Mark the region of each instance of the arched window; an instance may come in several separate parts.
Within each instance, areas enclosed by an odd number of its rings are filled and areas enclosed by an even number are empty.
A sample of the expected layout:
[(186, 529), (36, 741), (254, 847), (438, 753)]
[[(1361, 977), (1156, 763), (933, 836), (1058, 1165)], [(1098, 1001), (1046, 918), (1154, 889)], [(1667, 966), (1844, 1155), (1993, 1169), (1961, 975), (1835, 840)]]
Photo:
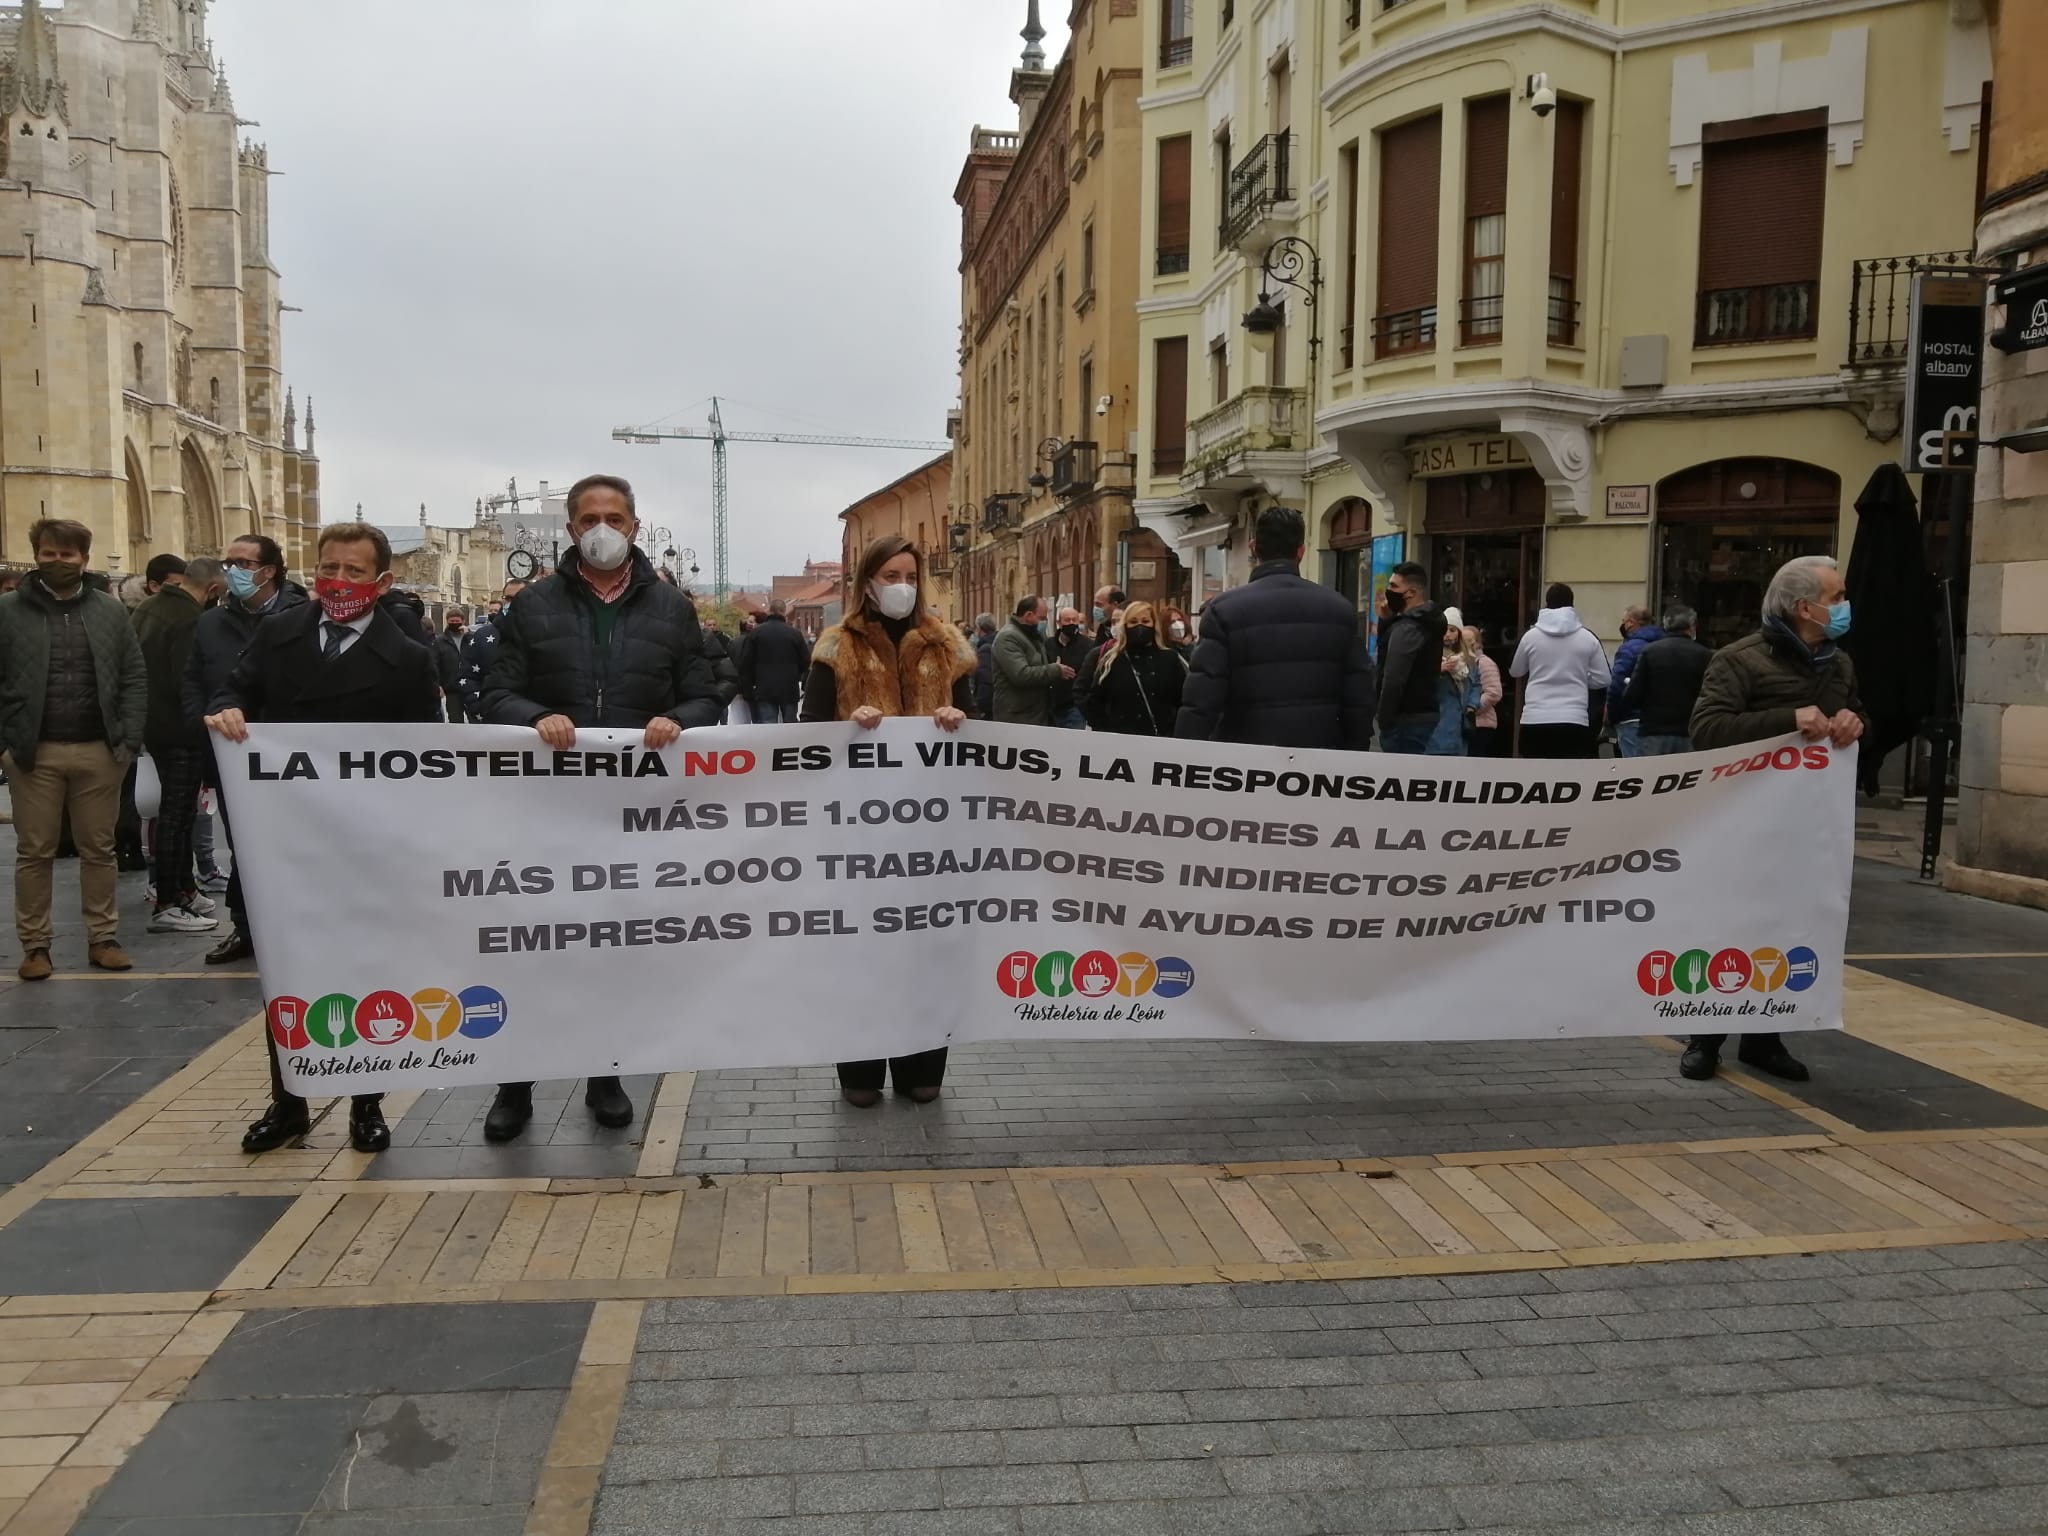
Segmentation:
[(1810, 554), (1835, 555), (1841, 514), (1840, 477), (1825, 468), (1783, 459), (1737, 458), (1698, 464), (1665, 478), (1656, 485), (1654, 511), (1658, 523), (1657, 604), (1684, 603), (1699, 612), (1699, 638), (1719, 647), (1751, 631), (1759, 624), (1762, 594), (1772, 574), (1789, 559)]

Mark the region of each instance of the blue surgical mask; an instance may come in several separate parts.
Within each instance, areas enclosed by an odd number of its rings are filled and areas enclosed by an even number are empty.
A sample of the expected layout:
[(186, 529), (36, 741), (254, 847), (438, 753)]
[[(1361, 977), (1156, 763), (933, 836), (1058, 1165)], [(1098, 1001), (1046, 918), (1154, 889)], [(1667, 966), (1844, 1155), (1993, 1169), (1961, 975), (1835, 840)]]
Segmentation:
[(1851, 629), (1851, 602), (1845, 598), (1830, 605), (1825, 631), (1828, 638), (1839, 639)]
[(1091, 609), (1093, 622), (1098, 626), (1105, 622), (1107, 617), (1104, 609), (1098, 605)]
[(245, 600), (254, 596), (261, 586), (261, 582), (253, 571), (237, 567), (229, 567), (226, 572), (227, 585), (231, 594), (239, 600)]

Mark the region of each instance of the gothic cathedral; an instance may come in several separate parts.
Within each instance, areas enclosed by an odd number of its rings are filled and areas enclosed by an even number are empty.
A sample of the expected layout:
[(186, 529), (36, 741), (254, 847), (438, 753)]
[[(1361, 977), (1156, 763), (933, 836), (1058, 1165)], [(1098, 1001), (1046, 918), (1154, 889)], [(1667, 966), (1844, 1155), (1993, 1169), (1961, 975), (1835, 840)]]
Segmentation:
[(280, 276), (269, 255), (268, 151), (242, 139), (226, 74), (207, 37), (207, 0), (70, 0), (59, 10), (23, 0), (0, 12), (0, 568), (29, 564), (28, 529), (41, 516), (71, 517), (94, 529), (94, 566), (119, 573), (139, 570), (155, 552), (215, 553), (240, 532), (268, 532), (301, 569), (320, 515), (312, 401), (307, 402), (303, 448), (282, 364)]

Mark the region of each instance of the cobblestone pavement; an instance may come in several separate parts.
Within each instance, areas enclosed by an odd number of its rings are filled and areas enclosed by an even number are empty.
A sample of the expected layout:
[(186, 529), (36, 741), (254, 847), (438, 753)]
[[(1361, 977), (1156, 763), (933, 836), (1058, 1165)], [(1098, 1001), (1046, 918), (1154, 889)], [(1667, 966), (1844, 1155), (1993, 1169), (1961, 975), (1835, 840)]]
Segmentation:
[(1724, 1533), (2048, 1532), (2048, 917), (1929, 891), (1893, 862), (1858, 863), (1847, 1032), (1799, 1039), (1815, 1079), (1795, 1088), (1733, 1069), (1706, 1086), (1680, 1081), (1669, 1040), (1329, 1047), (1234, 1043), (960, 1048), (940, 1102), (851, 1111), (826, 1067), (634, 1079), (635, 1125), (601, 1132), (572, 1083), (542, 1085), (529, 1135), (508, 1149), (481, 1145), (486, 1088), (390, 1096), (393, 1150), (360, 1157), (329, 1110), (299, 1147), (249, 1159), (235, 1140), (266, 1094), (254, 975), (203, 967), (209, 939), (144, 935), (138, 876), (122, 881), (133, 975), (84, 972), (75, 933), (58, 943), (59, 979), (29, 988), (0, 975), (0, 1536), (621, 1536), (634, 1532), (1359, 1532), (1431, 1529)]

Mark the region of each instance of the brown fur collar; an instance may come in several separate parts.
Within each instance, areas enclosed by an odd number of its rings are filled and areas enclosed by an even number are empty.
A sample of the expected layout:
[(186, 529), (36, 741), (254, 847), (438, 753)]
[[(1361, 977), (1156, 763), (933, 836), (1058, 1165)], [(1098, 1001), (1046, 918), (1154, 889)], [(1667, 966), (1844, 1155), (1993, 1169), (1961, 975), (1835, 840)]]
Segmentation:
[(951, 704), (955, 681), (974, 672), (977, 658), (972, 646), (945, 622), (929, 612), (921, 615), (915, 628), (906, 633), (900, 648), (893, 644), (882, 624), (858, 612), (819, 636), (812, 659), (831, 668), (836, 682), (836, 718), (846, 721), (858, 707), (873, 706), (887, 716), (930, 715)]

